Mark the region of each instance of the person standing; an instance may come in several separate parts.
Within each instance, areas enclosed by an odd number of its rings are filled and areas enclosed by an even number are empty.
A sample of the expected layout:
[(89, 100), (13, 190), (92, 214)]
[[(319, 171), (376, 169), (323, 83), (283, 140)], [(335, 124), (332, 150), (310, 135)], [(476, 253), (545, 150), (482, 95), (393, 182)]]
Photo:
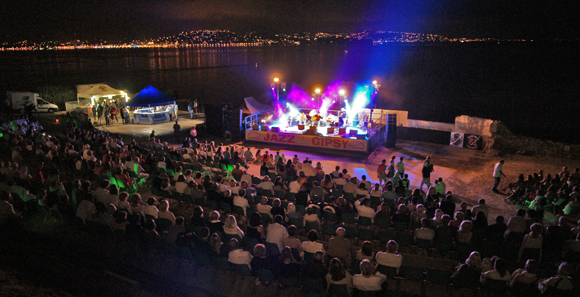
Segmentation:
[(192, 102), (193, 101), (189, 101), (188, 108), (188, 110), (190, 114), (190, 118), (193, 118), (194, 108), (194, 106)]
[(501, 179), (501, 176), (507, 177), (506, 176), (503, 172), (503, 168), (504, 160), (501, 160), (501, 161), (495, 164), (493, 175), (494, 179), (494, 185), (492, 189), (493, 192), (498, 192), (497, 187), (500, 183)]
[(423, 178), (420, 186), (420, 190), (423, 192), (422, 188), (424, 183), (427, 185), (427, 190), (430, 186), (431, 188), (430, 178), (430, 174), (434, 171), (433, 166), (430, 161), (430, 156), (427, 156), (423, 164), (422, 172), (422, 176)]
[(112, 119), (114, 116), (114, 122), (117, 123), (118, 121), (118, 116), (117, 118), (118, 110), (117, 108), (114, 104), (112, 107)]
[(178, 106), (179, 105), (175, 104), (173, 106), (173, 111), (175, 119), (178, 119)]
[(110, 109), (109, 105), (105, 105), (104, 110), (104, 114), (106, 125), (107, 127), (110, 123)]
[(98, 115), (98, 125), (101, 125), (101, 121), (103, 117), (104, 111), (104, 107), (102, 103), (101, 103), (99, 104), (98, 105), (97, 111)]
[(178, 120), (176, 120), (174, 125), (173, 126), (174, 131), (175, 143), (179, 143), (179, 136), (180, 128), (181, 128), (179, 124), (178, 125)]
[(126, 124), (130, 124), (131, 122), (129, 109), (130, 108), (126, 107), (123, 112), (124, 112), (125, 116), (125, 118)]
[(196, 114), (199, 113), (198, 110), (198, 101), (199, 100), (195, 99), (193, 105)]
[(126, 123), (125, 116), (125, 112), (123, 107), (121, 107), (120, 109), (119, 107), (119, 112), (122, 120), (122, 124), (125, 125)]
[(384, 180), (386, 185), (387, 180), (387, 176), (386, 171), (387, 168), (386, 163), (386, 159), (383, 159), (380, 165), (378, 166), (377, 171), (377, 175), (379, 180), (379, 184), (382, 185), (382, 181)]
[(95, 123), (97, 120), (97, 114), (98, 108), (97, 104), (93, 104), (92, 110), (93, 120)]
[(395, 176), (395, 162), (396, 156), (392, 156), (388, 169), (387, 176), (390, 180), (391, 179)]
[(397, 171), (402, 175), (400, 176), (404, 176), (404, 161), (403, 163), (404, 158), (402, 157), (400, 157), (400, 161), (396, 164), (397, 166)]

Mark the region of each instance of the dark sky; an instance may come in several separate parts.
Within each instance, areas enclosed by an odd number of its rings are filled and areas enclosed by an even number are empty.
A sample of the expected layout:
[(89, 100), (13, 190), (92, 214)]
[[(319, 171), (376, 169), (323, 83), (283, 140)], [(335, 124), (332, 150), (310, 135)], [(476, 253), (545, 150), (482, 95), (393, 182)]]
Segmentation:
[(580, 34), (579, 18), (580, 14), (580, 0), (409, 0), (193, 0), (84, 0), (74, 1), (52, 0), (43, 1), (33, 0), (2, 1), (0, 5), (0, 40), (76, 39), (87, 40), (102, 38), (112, 41), (118, 37), (142, 38), (198, 29), (228, 29), (238, 32), (258, 31), (295, 33), (304, 31), (349, 32), (364, 30), (388, 30), (439, 34), (450, 37), (546, 38), (577, 38)]

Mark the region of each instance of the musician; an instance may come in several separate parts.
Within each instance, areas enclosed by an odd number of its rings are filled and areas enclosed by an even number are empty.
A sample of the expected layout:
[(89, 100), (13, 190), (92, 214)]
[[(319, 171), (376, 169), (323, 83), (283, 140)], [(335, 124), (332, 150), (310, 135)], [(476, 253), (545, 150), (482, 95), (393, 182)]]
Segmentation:
[(298, 120), (301, 125), (305, 125), (307, 120), (307, 117), (305, 113), (304, 112), (300, 112), (302, 113), (298, 116)]

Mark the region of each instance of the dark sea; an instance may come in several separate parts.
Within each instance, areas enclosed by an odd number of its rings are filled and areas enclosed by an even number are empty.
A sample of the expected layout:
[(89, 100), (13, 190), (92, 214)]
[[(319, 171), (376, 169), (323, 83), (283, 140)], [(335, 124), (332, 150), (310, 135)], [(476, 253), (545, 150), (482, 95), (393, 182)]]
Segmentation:
[(133, 95), (149, 84), (179, 99), (196, 99), (208, 103), (239, 102), (245, 97), (252, 96), (264, 102), (271, 100), (270, 83), (276, 74), (289, 86), (295, 85), (311, 92), (315, 83), (323, 86), (339, 81), (349, 84), (376, 79), (382, 84), (375, 103), (378, 108), (408, 110), (409, 118), (452, 123), (457, 115), (468, 115), (503, 121), (513, 133), (544, 139), (570, 143), (580, 143), (580, 44), (576, 42), (492, 42), (486, 43), (451, 43), (439, 44), (395, 43), (379, 46), (357, 45), (334, 45), (278, 47), (175, 49), (113, 49), (62, 51), (0, 52), (0, 91), (38, 91), (45, 85), (63, 85), (74, 89), (75, 85), (104, 82), (115, 88), (124, 89)]

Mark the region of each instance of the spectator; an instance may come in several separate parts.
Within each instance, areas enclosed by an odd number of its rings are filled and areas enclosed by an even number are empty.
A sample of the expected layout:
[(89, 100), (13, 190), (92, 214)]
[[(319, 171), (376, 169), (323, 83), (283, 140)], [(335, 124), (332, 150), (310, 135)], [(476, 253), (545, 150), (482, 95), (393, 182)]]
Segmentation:
[(297, 252), (297, 254), (302, 254), (302, 242), (297, 238), (295, 236), (297, 233), (298, 229), (294, 225), (290, 225), (287, 229), (288, 235), (288, 237), (283, 238), (282, 241), (282, 245), (286, 247), (289, 247)]
[(230, 251), (228, 254), (228, 262), (233, 264), (244, 265), (248, 265), (249, 268), (251, 268), (251, 263), (253, 259), (253, 256), (247, 251), (243, 250), (243, 249), (239, 244), (238, 240), (234, 238), (232, 238), (229, 242), (229, 247)]
[(144, 213), (146, 216), (150, 216), (154, 218), (154, 219), (158, 219), (158, 213), (159, 211), (157, 207), (156, 206), (157, 202), (156, 198), (152, 197), (151, 197), (147, 199), (147, 204), (144, 209)]
[(376, 214), (374, 210), (370, 206), (371, 202), (370, 199), (366, 198), (361, 198), (361, 199), (355, 202), (355, 206), (359, 215), (360, 216), (370, 218), (372, 222), (374, 222), (374, 218)]
[(536, 275), (538, 268), (536, 261), (528, 259), (525, 265), (525, 269), (518, 269), (512, 273), (512, 279), (510, 283), (510, 287), (512, 288), (512, 292), (521, 297), (525, 296), (536, 295), (540, 293), (538, 289), (538, 276)]
[(167, 200), (163, 200), (159, 202), (159, 207), (158, 218), (161, 219), (166, 219), (170, 221), (171, 221), (172, 226), (176, 224), (176, 218), (174, 214), (170, 211), (169, 210), (169, 204)]
[(266, 235), (266, 242), (271, 243), (275, 243), (278, 247), (281, 252), (283, 248), (282, 241), (285, 237), (288, 237), (288, 233), (286, 227), (282, 226), (283, 220), (282, 216), (278, 215), (274, 219), (274, 223), (270, 224), (267, 228)]
[(318, 251), (324, 251), (324, 248), (322, 243), (318, 243), (317, 241), (318, 237), (318, 232), (315, 230), (310, 230), (307, 235), (308, 241), (304, 241), (302, 244), (302, 247), (305, 253), (309, 253), (313, 254), (317, 252)]
[(394, 240), (389, 240), (386, 245), (386, 252), (377, 252), (376, 256), (376, 260), (377, 264), (385, 266), (390, 267), (396, 268), (397, 272), (398, 273), (403, 261), (403, 256), (397, 253), (398, 247), (398, 243)]
[(485, 203), (485, 199), (481, 199), (478, 201), (478, 205), (472, 207), (471, 213), (474, 215), (475, 215), (480, 211), (484, 213), (486, 219), (488, 217), (489, 209)]
[(496, 280), (501, 280), (506, 282), (506, 283), (511, 281), (511, 275), (507, 270), (507, 265), (506, 261), (500, 258), (499, 258), (495, 260), (494, 265), (494, 269), (486, 272), (481, 275), (480, 281), (483, 285), (485, 283), (487, 279)]
[(453, 284), (458, 286), (465, 287), (477, 287), (480, 282), (482, 260), (480, 255), (477, 251), (473, 251), (469, 256), (465, 263), (458, 266), (457, 270), (452, 276)]
[(328, 251), (327, 253), (329, 257), (335, 257), (340, 259), (344, 259), (345, 262), (349, 267), (351, 262), (350, 255), (350, 247), (351, 249), (350, 241), (344, 237), (346, 233), (345, 228), (339, 227), (336, 231), (336, 235), (329, 239), (328, 246)]
[(271, 275), (273, 268), (274, 264), (271, 258), (268, 258), (266, 252), (266, 247), (262, 244), (257, 244), (254, 248), (254, 256), (250, 264), (252, 271), (252, 275), (259, 278), (258, 279), (266, 285), (268, 285), (273, 280), (273, 276), (268, 276), (260, 272), (268, 271)]
[(574, 287), (572, 279), (569, 275), (570, 275), (570, 271), (569, 264), (565, 262), (562, 262), (559, 267), (557, 275), (553, 277), (547, 279), (541, 282), (538, 287), (544, 296), (549, 294), (545, 292), (553, 289), (553, 293), (564, 292), (568, 292), (568, 294), (572, 293)]
[(361, 246), (361, 247), (356, 253), (356, 259), (357, 261), (361, 261), (366, 259), (370, 261), (374, 261), (375, 256), (373, 252), (373, 246), (371, 242), (369, 241), (364, 241)]
[(419, 228), (415, 229), (414, 234), (414, 238), (416, 242), (419, 240), (423, 240), (432, 241), (435, 236), (435, 230), (429, 228), (430, 224), (430, 220), (426, 218), (422, 218), (421, 221), (421, 228)]
[(360, 266), (361, 274), (353, 275), (353, 286), (360, 291), (381, 291), (383, 283), (386, 281), (386, 276), (376, 271), (376, 267), (370, 261), (365, 259), (366, 260), (361, 261)]
[(244, 233), (239, 227), (236, 219), (233, 215), (229, 215), (226, 219), (226, 221), (223, 228), (226, 235), (232, 235), (237, 236), (241, 239), (245, 238), (244, 237)]
[(461, 224), (457, 233), (457, 242), (460, 243), (470, 244), (472, 239), (473, 234), (471, 230), (472, 225), (471, 221), (467, 220), (464, 220)]
[(327, 288), (327, 294), (329, 293), (328, 291), (331, 285), (346, 285), (349, 295), (352, 294), (352, 290), (353, 286), (352, 281), (352, 277), (348, 270), (344, 269), (342, 262), (337, 258), (333, 258), (330, 262), (328, 272), (326, 276)]
[[(538, 223), (534, 223), (530, 228), (531, 229), (530, 233), (525, 235), (520, 247), (518, 259), (520, 262), (523, 256), (525, 261), (530, 257), (537, 258), (533, 260), (541, 261), (542, 253), (543, 238), (541, 234), (542, 229), (542, 225)], [(527, 252), (525, 256), (524, 254), (525, 250)]]
[(272, 207), (269, 205), (268, 204), (268, 198), (265, 196), (263, 196), (260, 204), (256, 205), (256, 210), (261, 214), (266, 214), (272, 218), (273, 218), (271, 211)]

